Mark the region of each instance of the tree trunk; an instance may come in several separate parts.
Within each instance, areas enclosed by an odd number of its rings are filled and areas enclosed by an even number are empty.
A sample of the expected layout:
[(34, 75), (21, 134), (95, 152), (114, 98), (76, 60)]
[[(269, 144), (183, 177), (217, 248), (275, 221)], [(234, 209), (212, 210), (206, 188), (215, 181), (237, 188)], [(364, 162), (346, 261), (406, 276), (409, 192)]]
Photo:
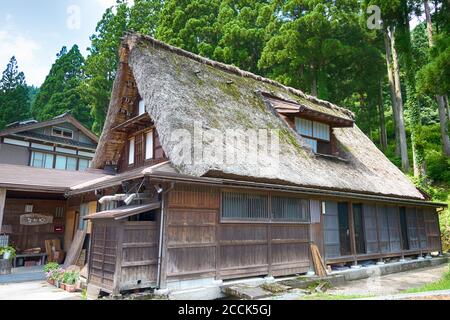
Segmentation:
[(311, 95), (317, 97), (318, 95), (318, 90), (317, 73), (317, 69), (315, 65), (311, 65)]
[(427, 31), (428, 35), (429, 45), (430, 48), (433, 47), (433, 28), (432, 23), (430, 10), (429, 6), (429, 2), (428, 0), (424, 0), (424, 8), (427, 26)]
[(400, 73), (397, 53), (395, 41), (395, 28), (392, 28), (390, 36), (392, 57), (395, 88), (395, 95), (397, 103), (397, 114), (398, 122), (396, 125), (398, 126), (400, 145), (400, 149), (402, 164), (402, 170), (405, 172), (409, 172), (410, 166), (408, 157), (407, 142), (403, 111), (403, 100), (401, 90)]
[(383, 151), (387, 151), (387, 133), (385, 123), (384, 107), (383, 102), (383, 91), (382, 82), (380, 79), (380, 85), (379, 83), (380, 88), (379, 93), (378, 105), (379, 111), (378, 109), (379, 114), (380, 134), (380, 144)]
[[(436, 99), (438, 104), (438, 108), (440, 121), (441, 137), (443, 144), (442, 148), (444, 153), (448, 157), (450, 157), (450, 141), (448, 131), (448, 122), (450, 118), (450, 114), (448, 111), (448, 105), (446, 97), (438, 95), (437, 94)], [(424, 0), (424, 8), (427, 26), (427, 30), (430, 49), (434, 45), (433, 34), (433, 28), (428, 0)]]
[(385, 46), (386, 54), (386, 60), (388, 77), (391, 95), (392, 108), (394, 121), (395, 133), (396, 146), (395, 151), (396, 156), (400, 156), (400, 144), (399, 133), (397, 124), (398, 120), (397, 109), (397, 104), (395, 92), (395, 84), (393, 72), (392, 67), (392, 55), (391, 51), (389, 34), (387, 28), (384, 33)]
[(443, 96), (437, 96), (439, 114), (440, 122), (441, 135), (443, 143), (443, 150), (444, 154), (448, 157), (450, 157), (450, 140), (448, 130), (448, 126), (447, 105), (445, 99)]

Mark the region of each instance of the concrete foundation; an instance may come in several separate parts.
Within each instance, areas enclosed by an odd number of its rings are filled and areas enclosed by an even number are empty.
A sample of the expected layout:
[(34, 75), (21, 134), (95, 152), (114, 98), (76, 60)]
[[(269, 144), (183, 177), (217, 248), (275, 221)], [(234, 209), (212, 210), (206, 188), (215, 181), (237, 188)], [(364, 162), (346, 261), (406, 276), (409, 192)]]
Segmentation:
[(168, 290), (163, 291), (172, 300), (211, 300), (225, 298), (228, 296), (223, 292), (225, 288), (235, 287), (237, 286), (258, 287), (265, 283), (271, 283), (276, 282), (290, 287), (294, 290), (299, 290), (310, 286), (318, 281), (324, 281), (328, 282), (333, 286), (344, 286), (346, 281), (365, 279), (375, 275), (381, 276), (385, 275), (441, 265), (448, 262), (449, 258), (445, 256), (429, 259), (419, 259), (400, 262), (385, 263), (384, 265), (374, 265), (341, 271), (334, 271), (329, 276), (322, 278), (311, 276), (277, 278), (269, 277), (265, 278), (261, 277), (222, 282), (221, 280), (217, 281), (212, 278), (195, 280), (170, 282), (168, 285)]

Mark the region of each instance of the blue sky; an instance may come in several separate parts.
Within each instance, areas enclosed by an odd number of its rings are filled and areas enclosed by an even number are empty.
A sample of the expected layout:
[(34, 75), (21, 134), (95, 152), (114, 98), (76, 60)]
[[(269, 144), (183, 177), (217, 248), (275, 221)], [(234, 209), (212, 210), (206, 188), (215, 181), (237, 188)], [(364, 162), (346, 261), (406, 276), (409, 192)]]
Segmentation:
[(78, 44), (82, 53), (86, 56), (86, 48), (90, 45), (89, 36), (93, 34), (97, 23), (101, 18), (106, 8), (114, 4), (116, 0), (0, 0), (0, 73), (4, 70), (11, 56), (15, 55), (19, 63), (19, 67), (25, 74), (28, 85), (41, 85), (49, 71), (55, 59), (57, 54), (64, 45), (70, 48), (73, 44)]

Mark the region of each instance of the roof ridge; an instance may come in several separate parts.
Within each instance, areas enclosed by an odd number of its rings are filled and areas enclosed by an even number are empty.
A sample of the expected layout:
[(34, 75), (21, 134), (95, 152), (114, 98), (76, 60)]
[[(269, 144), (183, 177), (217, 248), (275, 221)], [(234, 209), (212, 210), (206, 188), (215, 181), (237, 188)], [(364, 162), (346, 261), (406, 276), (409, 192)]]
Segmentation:
[(344, 113), (353, 119), (355, 118), (355, 114), (353, 112), (346, 108), (338, 106), (328, 101), (309, 95), (298, 89), (284, 85), (276, 81), (241, 69), (235, 66), (216, 61), (168, 44), (164, 42), (147, 35), (143, 35), (139, 33), (127, 33), (123, 39), (124, 42), (128, 47), (130, 51), (134, 48), (139, 41), (142, 40), (149, 42), (154, 46), (157, 46), (174, 53), (191, 59), (198, 62), (206, 64), (215, 68), (218, 68), (224, 71), (238, 75), (238, 76), (250, 78), (276, 86), (302, 98), (306, 99), (311, 102), (319, 104), (330, 109), (337, 110)]

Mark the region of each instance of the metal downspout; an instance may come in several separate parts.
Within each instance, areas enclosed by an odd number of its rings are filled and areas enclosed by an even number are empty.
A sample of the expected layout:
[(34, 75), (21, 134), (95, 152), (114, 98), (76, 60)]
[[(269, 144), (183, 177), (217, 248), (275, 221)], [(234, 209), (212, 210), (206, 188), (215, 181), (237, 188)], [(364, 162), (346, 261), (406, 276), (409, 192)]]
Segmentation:
[(163, 241), (164, 237), (163, 233), (165, 220), (166, 198), (167, 193), (171, 191), (174, 187), (175, 184), (172, 182), (170, 187), (166, 190), (164, 190), (162, 194), (161, 207), (160, 223), (159, 238), (159, 245), (158, 260), (157, 281), (157, 286), (159, 290), (161, 286), (161, 273), (162, 269), (163, 247)]

